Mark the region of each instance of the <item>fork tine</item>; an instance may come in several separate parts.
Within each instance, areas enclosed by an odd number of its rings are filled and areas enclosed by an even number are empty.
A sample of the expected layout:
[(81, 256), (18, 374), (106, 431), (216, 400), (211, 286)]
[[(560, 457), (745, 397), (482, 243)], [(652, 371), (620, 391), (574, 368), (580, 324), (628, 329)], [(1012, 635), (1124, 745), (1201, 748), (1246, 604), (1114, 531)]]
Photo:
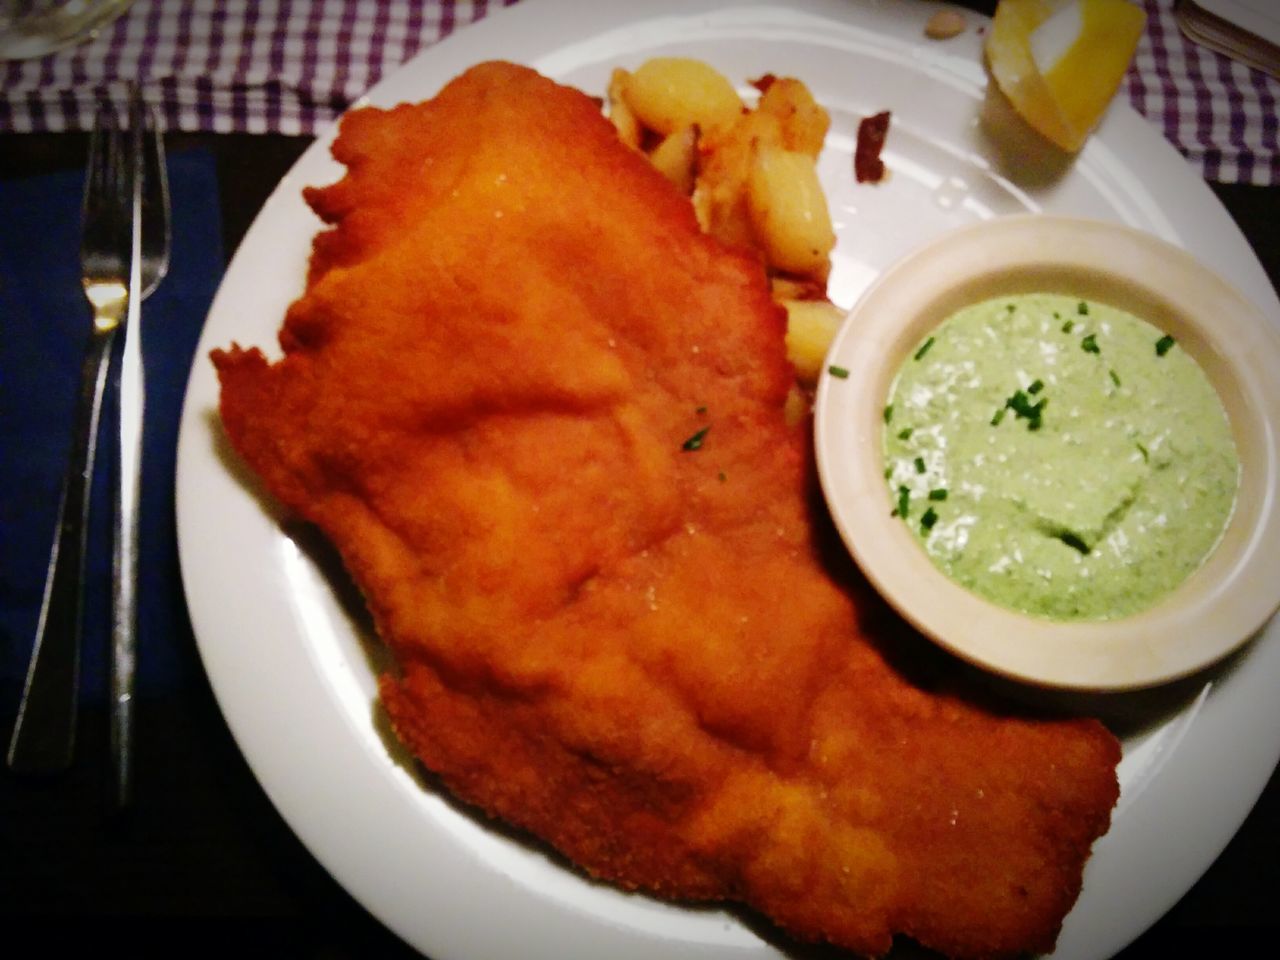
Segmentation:
[(81, 254), (82, 270), (86, 276), (99, 278), (118, 273), (129, 256), (129, 228), (128, 215), (131, 186), (130, 166), (125, 133), (121, 128), (114, 110), (108, 103), (100, 106), (91, 139), (83, 209)]
[(106, 107), (100, 104), (90, 139), (85, 188), (82, 200), (82, 225), (81, 252), (82, 260), (92, 251), (101, 247), (103, 216), (104, 209), (108, 204), (106, 198), (115, 194), (112, 174), (114, 146), (112, 132), (108, 127), (109, 119)]
[(103, 108), (100, 104), (90, 136), (88, 158), (86, 164), (86, 180), (84, 193), (82, 197), (82, 216), (87, 222), (96, 198), (105, 184), (105, 172), (107, 168), (104, 162), (105, 140), (104, 131)]

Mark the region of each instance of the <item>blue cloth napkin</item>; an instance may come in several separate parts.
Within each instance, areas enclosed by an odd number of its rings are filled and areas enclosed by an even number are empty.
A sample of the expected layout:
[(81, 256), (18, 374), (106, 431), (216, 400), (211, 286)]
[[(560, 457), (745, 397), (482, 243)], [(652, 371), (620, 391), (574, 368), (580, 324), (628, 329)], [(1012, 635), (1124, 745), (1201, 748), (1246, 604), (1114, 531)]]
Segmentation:
[[(81, 362), (92, 319), (80, 283), (79, 250), (83, 174), (74, 171), (0, 183), (0, 732), (11, 730), (37, 625), (63, 475), (67, 462)], [(187, 377), (202, 325), (223, 270), (219, 201), (213, 156), (192, 151), (168, 158), (173, 240), (169, 274), (142, 306), (142, 343), (147, 387), (139, 538), (138, 697), (162, 696), (199, 670), (183, 596), (175, 541), (174, 484), (177, 432)], [(111, 484), (114, 472), (112, 444), (100, 439), (95, 471), (86, 571), (85, 619), (81, 660), (81, 705), (106, 702), (111, 584)], [(100, 437), (108, 438), (117, 425), (104, 407)]]

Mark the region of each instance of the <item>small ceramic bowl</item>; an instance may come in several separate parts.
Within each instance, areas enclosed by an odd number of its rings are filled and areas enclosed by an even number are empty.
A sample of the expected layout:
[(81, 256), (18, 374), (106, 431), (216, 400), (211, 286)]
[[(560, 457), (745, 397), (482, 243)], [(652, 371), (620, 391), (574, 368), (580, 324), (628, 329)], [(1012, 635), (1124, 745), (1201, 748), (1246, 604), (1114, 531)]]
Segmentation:
[[(1043, 215), (1018, 215), (959, 229), (913, 254), (884, 273), (859, 300), (835, 338), (817, 391), (815, 417), (817, 459), (822, 486), (839, 532), (869, 580), (918, 629), (960, 657), (1007, 677), (1053, 687), (1087, 690), (1122, 690), (1149, 686), (1190, 674), (1224, 657), (1250, 639), (1280, 606), (1280, 386), (1280, 329), (1242, 295), (1179, 248), (1137, 230), (1113, 224)], [(1233, 515), (1217, 548), (1191, 577), (1153, 608), (1118, 620), (1063, 623), (1024, 615), (979, 598), (936, 568), (905, 523), (892, 516), (892, 495), (884, 478), (883, 413), (895, 374), (912, 349), (929, 331), (957, 309), (995, 296), (1052, 291), (1112, 305), (1155, 322), (1198, 362), (1218, 392), (1231, 424), (1242, 471)], [(831, 367), (848, 371), (847, 378), (831, 375)]]

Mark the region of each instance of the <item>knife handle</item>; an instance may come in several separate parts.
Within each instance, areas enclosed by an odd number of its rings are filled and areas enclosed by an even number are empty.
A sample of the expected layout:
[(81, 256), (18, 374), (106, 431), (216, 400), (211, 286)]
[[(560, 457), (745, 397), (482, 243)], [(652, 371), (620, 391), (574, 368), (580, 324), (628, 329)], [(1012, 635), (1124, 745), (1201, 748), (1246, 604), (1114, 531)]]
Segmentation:
[(92, 480), (100, 414), (107, 381), (115, 330), (95, 326), (82, 363), (70, 456), (63, 482), (54, 541), (51, 549), (38, 625), (18, 715), (7, 753), (8, 766), (16, 773), (49, 774), (66, 770), (73, 755), (76, 721), (83, 605), (84, 561)]
[(119, 812), (130, 806), (132, 791), (133, 747), (133, 712), (136, 666), (136, 655), (139, 523), (145, 395), (140, 324), (129, 322), (122, 326), (123, 343), (119, 385), (119, 438), (113, 526), (113, 576), (110, 689), (110, 732), (112, 767), (111, 810)]

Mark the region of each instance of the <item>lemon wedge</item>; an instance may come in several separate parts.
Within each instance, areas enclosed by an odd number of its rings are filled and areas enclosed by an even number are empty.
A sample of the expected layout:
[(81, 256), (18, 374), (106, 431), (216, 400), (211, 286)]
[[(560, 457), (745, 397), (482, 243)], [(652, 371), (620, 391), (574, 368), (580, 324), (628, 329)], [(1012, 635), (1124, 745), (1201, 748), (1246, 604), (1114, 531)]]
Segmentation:
[(999, 0), (984, 50), (993, 77), (1014, 108), (1036, 131), (1067, 152), (1080, 150), (1117, 91), (1145, 27), (1146, 12), (1126, 0)]

